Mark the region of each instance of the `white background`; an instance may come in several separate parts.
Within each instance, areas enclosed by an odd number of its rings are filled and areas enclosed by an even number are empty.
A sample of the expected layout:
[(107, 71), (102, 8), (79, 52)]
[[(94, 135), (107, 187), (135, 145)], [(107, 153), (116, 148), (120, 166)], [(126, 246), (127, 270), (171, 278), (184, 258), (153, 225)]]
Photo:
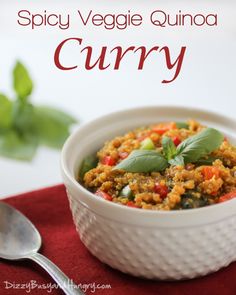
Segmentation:
[[(234, 117), (236, 108), (235, 95), (236, 53), (236, 1), (190, 1), (153, 1), (63, 1), (15, 1), (1, 0), (0, 5), (0, 91), (13, 95), (11, 88), (11, 70), (17, 58), (23, 61), (29, 68), (35, 82), (35, 88), (32, 99), (35, 103), (46, 104), (59, 107), (71, 113), (84, 122), (106, 113), (128, 107), (144, 105), (178, 105), (199, 107)], [(151, 58), (143, 71), (137, 71), (137, 60), (131, 56), (125, 60), (119, 71), (108, 70), (104, 71), (95, 70), (91, 71), (86, 71), (81, 68), (70, 72), (59, 71), (54, 65), (53, 57), (56, 46), (64, 39), (70, 37), (82, 38), (84, 46), (93, 45), (95, 60), (101, 46), (107, 45), (109, 49), (119, 45), (125, 48), (132, 45), (150, 48), (154, 46), (169, 46), (173, 58), (176, 58), (181, 46), (188, 46), (180, 76), (171, 84), (162, 84), (161, 80), (172, 77), (173, 73), (166, 70), (163, 55)], [(0, 158), (0, 197), (6, 196), (61, 182), (59, 163), (60, 153), (46, 148), (41, 148), (32, 163), (23, 163)], [(90, 25), (84, 29), (77, 15), (77, 8), (86, 14), (91, 8), (96, 13), (126, 13), (129, 9), (134, 13), (139, 13), (143, 15), (145, 20), (143, 26), (135, 28), (129, 28), (124, 31), (115, 30), (109, 31), (101, 27), (94, 28)], [(173, 16), (180, 10), (184, 13), (218, 14), (219, 23), (217, 27), (182, 27), (158, 28), (150, 24), (148, 17), (151, 12), (157, 9), (161, 9)], [(64, 15), (70, 13), (71, 17), (71, 28), (64, 31), (54, 27), (39, 27), (32, 31), (29, 27), (20, 27), (17, 23), (17, 12), (22, 9), (26, 9), (34, 13), (60, 13)], [(63, 61), (68, 64), (77, 62), (82, 68), (83, 59), (80, 53), (80, 48), (73, 45), (66, 48), (63, 55)], [(111, 59), (111, 55), (106, 58)]]

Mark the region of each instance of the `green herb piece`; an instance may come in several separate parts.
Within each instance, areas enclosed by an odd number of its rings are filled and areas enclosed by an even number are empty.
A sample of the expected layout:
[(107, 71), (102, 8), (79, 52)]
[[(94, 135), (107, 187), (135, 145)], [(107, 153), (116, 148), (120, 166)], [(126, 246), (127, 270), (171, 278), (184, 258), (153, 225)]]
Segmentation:
[(176, 127), (179, 129), (189, 129), (189, 124), (188, 124), (184, 122), (176, 122)]
[(131, 190), (129, 185), (126, 185), (120, 192), (119, 196), (127, 198), (130, 200), (132, 200), (134, 197), (132, 191), (133, 190)]
[(168, 161), (172, 159), (176, 154), (176, 147), (172, 139), (168, 137), (164, 136), (162, 140), (162, 144), (164, 155)]
[(181, 155), (176, 156), (175, 158), (171, 159), (168, 161), (170, 165), (177, 166), (183, 166), (185, 165), (183, 156)]
[(209, 205), (209, 202), (207, 197), (203, 196), (199, 198), (195, 197), (192, 195), (188, 193), (187, 193), (183, 195), (182, 194), (180, 206), (183, 209), (190, 209), (202, 207)]
[(21, 137), (16, 131), (12, 130), (9, 130), (11, 131), (1, 134), (0, 135), (0, 155), (5, 157), (9, 157), (14, 159), (27, 161), (31, 161), (35, 154), (36, 153), (37, 145), (35, 142), (26, 138)]
[(168, 166), (168, 163), (166, 159), (159, 153), (155, 151), (147, 150), (135, 150), (125, 159), (113, 168), (115, 170), (123, 170), (128, 172), (145, 173), (157, 171), (161, 171), (165, 170)]
[(0, 130), (8, 129), (11, 127), (12, 121), (12, 103), (5, 95), (1, 94), (0, 95)]
[(155, 146), (152, 140), (150, 139), (152, 138), (148, 138), (144, 139), (141, 143), (141, 145), (140, 149), (143, 150), (151, 150), (155, 149)]
[(195, 135), (186, 139), (177, 147), (177, 151), (176, 156), (181, 155), (184, 159), (185, 164), (192, 162), (194, 163), (203, 157), (209, 154), (218, 148), (221, 144), (224, 138), (224, 136), (220, 132), (215, 129), (211, 128), (208, 128)]
[(86, 157), (83, 161), (81, 166), (79, 175), (81, 180), (82, 180), (85, 174), (90, 170), (96, 167), (98, 162), (98, 160), (96, 156), (97, 155), (90, 155)]
[(202, 158), (197, 161), (196, 162), (197, 165), (212, 165), (214, 161), (218, 159), (219, 158), (208, 156), (210, 157), (205, 158)]
[(31, 79), (27, 70), (22, 63), (18, 61), (15, 66), (13, 72), (13, 86), (15, 91), (18, 96), (19, 99), (24, 102), (27, 100), (29, 95), (31, 95), (33, 88), (33, 83)]

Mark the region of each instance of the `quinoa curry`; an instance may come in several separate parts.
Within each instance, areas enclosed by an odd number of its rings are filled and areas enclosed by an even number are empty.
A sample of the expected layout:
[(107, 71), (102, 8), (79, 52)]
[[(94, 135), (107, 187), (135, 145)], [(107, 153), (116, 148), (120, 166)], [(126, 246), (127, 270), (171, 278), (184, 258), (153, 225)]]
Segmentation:
[(122, 205), (136, 208), (156, 210), (178, 210), (202, 207), (231, 199), (236, 196), (236, 147), (229, 142), (218, 130), (206, 127), (193, 120), (186, 122), (165, 122), (139, 128), (106, 142), (96, 155), (87, 157), (83, 162), (79, 174), (79, 181), (89, 190), (105, 200), (114, 202)]

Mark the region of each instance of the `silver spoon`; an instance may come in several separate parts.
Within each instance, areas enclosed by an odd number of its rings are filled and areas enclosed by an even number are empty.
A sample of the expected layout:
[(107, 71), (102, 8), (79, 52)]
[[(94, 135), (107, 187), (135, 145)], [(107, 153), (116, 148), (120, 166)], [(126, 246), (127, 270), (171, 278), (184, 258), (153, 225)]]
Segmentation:
[(31, 259), (37, 263), (46, 270), (57, 283), (62, 290), (68, 295), (85, 295), (57, 266), (44, 256), (38, 253), (39, 248), (40, 249), (42, 241), (39, 233), (33, 224), (21, 213), (12, 207), (0, 201), (0, 258), (11, 260)]

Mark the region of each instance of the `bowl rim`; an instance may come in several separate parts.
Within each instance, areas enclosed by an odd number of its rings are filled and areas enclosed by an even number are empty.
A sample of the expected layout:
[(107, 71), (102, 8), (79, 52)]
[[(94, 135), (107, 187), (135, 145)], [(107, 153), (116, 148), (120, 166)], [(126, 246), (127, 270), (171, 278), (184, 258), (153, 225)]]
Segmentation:
[(110, 113), (100, 116), (94, 119), (87, 122), (81, 124), (68, 138), (64, 144), (61, 153), (60, 163), (62, 175), (64, 179), (64, 182), (68, 183), (79, 193), (83, 193), (87, 197), (89, 202), (103, 207), (103, 210), (115, 210), (121, 213), (127, 211), (127, 213), (134, 214), (137, 216), (143, 216), (147, 217), (158, 216), (168, 216), (168, 219), (171, 216), (191, 216), (201, 214), (210, 214), (216, 210), (219, 212), (224, 210), (229, 210), (233, 214), (234, 211), (230, 210), (231, 207), (235, 207), (231, 205), (236, 203), (236, 199), (232, 199), (225, 202), (203, 207), (186, 210), (171, 210), (167, 211), (161, 210), (151, 210), (136, 208), (125, 206), (120, 205), (113, 202), (108, 201), (98, 197), (94, 194), (89, 191), (80, 184), (75, 178), (72, 173), (67, 166), (66, 162), (68, 155), (68, 150), (73, 143), (74, 138), (78, 136), (81, 131), (92, 126), (96, 126), (96, 124), (102, 120), (113, 118), (115, 114), (115, 116), (123, 115), (128, 113), (131, 111), (150, 110), (154, 108), (159, 109), (170, 109), (183, 110), (191, 112), (200, 112), (210, 116), (216, 116), (222, 119), (230, 121), (236, 125), (236, 121), (234, 118), (223, 115), (216, 112), (210, 111), (203, 108), (188, 107), (184, 106), (156, 105), (149, 105), (147, 106), (143, 106), (128, 108), (122, 110), (114, 111)]

